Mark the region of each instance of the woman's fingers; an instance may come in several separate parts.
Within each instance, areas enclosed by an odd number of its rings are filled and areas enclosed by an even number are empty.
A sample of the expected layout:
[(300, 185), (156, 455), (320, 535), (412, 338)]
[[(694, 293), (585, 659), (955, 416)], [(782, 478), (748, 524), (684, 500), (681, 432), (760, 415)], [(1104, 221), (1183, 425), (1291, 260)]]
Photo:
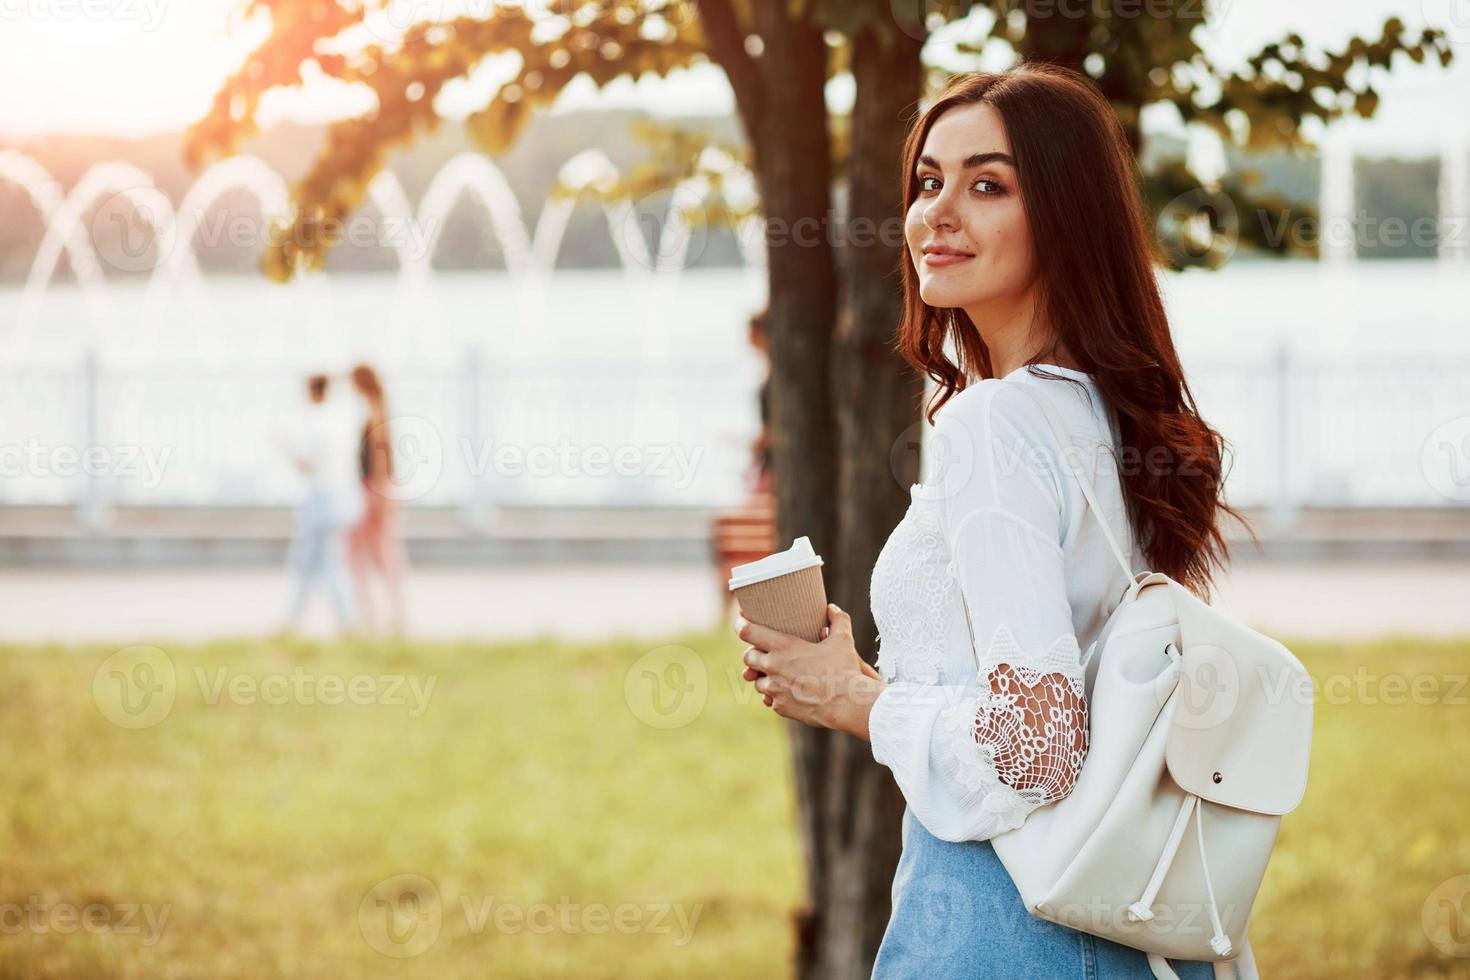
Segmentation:
[(742, 659), (746, 666), (754, 669), (761, 674), (768, 673), (768, 662), (771, 656), (766, 652), (753, 646), (747, 648), (744, 653)]
[(772, 707), (774, 703), (772, 696), (764, 691), (770, 682), (765, 672), (756, 668), (764, 665), (771, 654), (756, 647), (747, 647), (742, 657), (743, 662), (747, 665), (742, 674), (742, 679), (748, 682), (752, 682), (757, 691), (761, 693), (765, 707)]
[(772, 651), (782, 651), (797, 639), (788, 634), (748, 621), (742, 615), (737, 619), (736, 632), (740, 639), (763, 650)]

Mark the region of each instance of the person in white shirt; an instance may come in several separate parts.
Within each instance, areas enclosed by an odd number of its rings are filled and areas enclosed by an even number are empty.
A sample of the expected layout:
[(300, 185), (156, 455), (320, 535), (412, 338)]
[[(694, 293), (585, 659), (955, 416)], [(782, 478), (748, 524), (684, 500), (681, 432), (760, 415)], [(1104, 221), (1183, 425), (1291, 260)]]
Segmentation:
[(295, 431), (284, 440), (294, 464), (306, 478), (306, 491), (297, 512), (297, 524), (289, 552), (289, 563), (295, 572), (294, 593), (281, 631), (298, 631), (313, 587), (320, 581), (326, 591), (341, 631), (351, 631), (356, 627), (357, 615), (345, 557), (345, 532), (361, 515), (362, 502), (357, 475), (358, 422), (351, 399), (330, 398), (330, 378), (318, 373), (307, 380), (308, 404)]
[[(989, 841), (1068, 795), (1086, 764), (1089, 730), (1084, 675), (1086, 657), (1129, 583), (1101, 532), (1103, 521), (1131, 552), (1131, 568), (1161, 572), (1202, 593), (1226, 552), (1218, 518), (1238, 514), (1221, 499), (1223, 439), (1198, 416), (1176, 353), (1159, 293), (1129, 145), (1112, 108), (1090, 80), (1064, 69), (1026, 65), (1008, 72), (959, 74), (916, 118), (905, 147), (902, 354), (938, 385), (926, 415), (934, 429), (925, 482), (912, 485), (910, 506), (878, 557), (871, 579), (871, 607), (880, 637), (876, 668), (856, 651), (850, 616), (831, 605), (827, 637), (815, 644), (739, 619), (747, 679), (779, 715), (869, 741), (873, 759), (890, 770), (904, 798), (902, 853), (892, 887), (893, 911), (874, 962), (873, 976), (954, 980), (1002, 977), (1151, 978), (1144, 952), (1030, 916)], [(1091, 479), (1104, 513), (1091, 515), (1068, 459)], [(1067, 425), (1059, 436), (1023, 386), (1051, 400)], [(1211, 963), (1172, 961), (1181, 978), (1212, 977)]]

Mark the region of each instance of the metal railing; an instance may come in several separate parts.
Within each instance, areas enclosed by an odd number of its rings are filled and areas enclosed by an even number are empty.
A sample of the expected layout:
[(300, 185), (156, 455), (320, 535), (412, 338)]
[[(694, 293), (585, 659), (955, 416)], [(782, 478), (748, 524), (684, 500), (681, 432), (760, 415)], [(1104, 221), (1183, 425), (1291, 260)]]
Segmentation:
[[(468, 514), (492, 505), (659, 507), (719, 507), (738, 502), (758, 423), (756, 363), (587, 363), (491, 364), (471, 356), (447, 368), (407, 368), (385, 375), (402, 498), (407, 505), (458, 506)], [(83, 525), (96, 525), (107, 507), (282, 506), (295, 502), (301, 484), (273, 434), (288, 426), (302, 402), (303, 375), (287, 368), (165, 363), (144, 367), (108, 365), (89, 355), (70, 367), (11, 368), (0, 373), (0, 504), (74, 506)], [(1284, 347), (1268, 358), (1191, 366), (1189, 382), (1204, 416), (1231, 442), (1227, 493), (1232, 505), (1269, 507), (1277, 526), (1290, 526), (1300, 507), (1445, 507), (1470, 503), (1470, 363), (1463, 359), (1328, 362), (1289, 356)]]

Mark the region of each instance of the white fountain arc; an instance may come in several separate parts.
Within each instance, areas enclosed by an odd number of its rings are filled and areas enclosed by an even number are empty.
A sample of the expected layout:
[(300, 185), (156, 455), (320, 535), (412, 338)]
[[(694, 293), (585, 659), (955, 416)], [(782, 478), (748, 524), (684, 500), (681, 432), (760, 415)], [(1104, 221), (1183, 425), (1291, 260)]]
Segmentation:
[(749, 168), (719, 147), (709, 147), (701, 154), (701, 166), (720, 175), (721, 193), (728, 208), (735, 212), (748, 211), (750, 215), (740, 221), (738, 226), (732, 229), (746, 269), (754, 273), (763, 273), (766, 266), (765, 230), (759, 207), (759, 194), (754, 175)]
[[(146, 219), (154, 235), (158, 254), (166, 256), (171, 249), (175, 226), (173, 208), (166, 196), (159, 192), (147, 174), (131, 164), (113, 162), (95, 165), (85, 173), (56, 209), (39, 246), (24, 287), (17, 341), (20, 350), (27, 349), (31, 341), (40, 300), (55, 275), (62, 253), (67, 255), (80, 282), (84, 284), (92, 311), (94, 333), (89, 339), (89, 346), (96, 343), (105, 320), (102, 290), (106, 283), (93, 242), (83, 224), (83, 218), (89, 208), (100, 199), (118, 197), (126, 199), (136, 213)], [(141, 253), (120, 256), (119, 261), (141, 260)]]
[[(753, 176), (749, 170), (720, 148), (710, 147), (702, 152), (699, 163), (701, 173), (680, 182), (672, 192), (669, 211), (658, 237), (655, 270), (661, 273), (680, 273), (699, 258), (709, 234), (709, 222), (703, 219), (695, 227), (688, 219), (689, 212), (703, 210), (714, 193), (714, 183), (710, 175), (718, 175), (724, 200), (731, 209), (740, 210), (753, 207), (757, 201)], [(760, 225), (759, 218), (746, 218), (733, 232), (746, 264), (764, 266), (764, 242), (759, 236), (752, 238), (743, 233), (752, 227), (758, 232)], [(691, 261), (689, 253), (692, 246), (699, 249)]]
[(424, 238), (413, 258), (416, 274), (427, 276), (448, 215), (463, 192), (483, 208), (490, 220), (490, 232), (503, 254), (507, 272), (513, 276), (523, 273), (530, 260), (531, 248), (520, 206), (502, 171), (483, 154), (467, 151), (452, 158), (437, 172), (420, 202), (418, 210), (419, 222)]
[[(220, 196), (236, 188), (247, 190), (260, 206), (258, 246), (265, 249), (272, 221), (288, 222), (293, 208), (287, 183), (269, 164), (251, 155), (235, 156), (212, 165), (191, 184), (176, 210), (144, 171), (124, 162), (101, 163), (87, 171), (69, 193), (35, 160), (15, 151), (0, 151), (0, 180), (20, 186), (40, 214), (45, 230), (27, 276), (13, 333), (16, 349), (25, 350), (34, 339), (42, 301), (65, 255), (89, 303), (91, 326), (85, 340), (145, 359), (159, 355), (170, 309), (184, 289), (190, 309), (184, 346), (199, 354), (210, 339), (220, 340), (219, 310), (211, 308), (199, 262), (199, 235), (212, 247), (219, 227), (208, 223)], [(594, 149), (577, 154), (558, 169), (558, 182), (567, 193), (546, 202), (530, 235), (524, 214), (502, 170), (482, 154), (468, 152), (452, 158), (435, 175), (416, 210), (391, 171), (382, 171), (368, 187), (367, 198), (382, 216), (377, 242), (393, 249), (399, 265), (398, 284), (387, 320), (373, 329), (333, 330), (329, 277), (302, 275), (290, 290), (280, 291), (282, 314), (250, 334), (264, 344), (271, 328), (276, 332), (275, 352), (339, 361), (349, 354), (454, 356), (443, 318), (434, 311), (435, 291), (427, 287), (446, 218), (463, 193), (483, 208), (503, 255), (517, 310), (512, 351), (526, 353), (526, 341), (546, 319), (551, 277), (571, 217), (584, 190), (604, 190), (621, 176), (606, 154)], [(645, 309), (654, 291), (640, 288), (654, 273), (681, 274), (691, 263), (691, 244), (708, 223), (692, 229), (689, 214), (709, 201), (715, 182), (702, 174), (679, 183), (654, 243), (645, 236), (636, 202), (603, 204), (609, 234), (640, 319), (644, 355), (667, 352), (668, 340), (654, 311)], [(119, 331), (104, 265), (149, 274), (141, 316), (133, 331)], [(701, 169), (719, 173), (719, 191), (733, 208), (745, 208), (757, 201), (753, 177), (739, 161), (712, 147), (701, 160)], [(127, 239), (120, 257), (98, 252), (104, 240), (86, 225), (100, 201), (121, 198), (122, 213), (95, 211), (94, 225), (103, 214), (121, 222)], [(765, 252), (759, 216), (743, 220), (735, 234), (748, 270), (764, 268)], [(141, 248), (133, 238), (146, 223)]]
[[(367, 199), (379, 211), (380, 223), (378, 241), (394, 250), (399, 263), (398, 284), (387, 322), (386, 356), (395, 359), (437, 357), (441, 359), (453, 358), (453, 352), (430, 290), (426, 289), (426, 274), (420, 270), (427, 267), (431, 254), (427, 247), (428, 238), (399, 180), (391, 171), (384, 169), (368, 184)], [(366, 346), (359, 340), (353, 352), (354, 358), (364, 353)], [(432, 329), (432, 338), (423, 326), (427, 323)]]
[(38, 161), (16, 150), (0, 150), (0, 182), (9, 183), (24, 192), (42, 218), (43, 225), (49, 225), (62, 203), (64, 196), (61, 186)]
[[(548, 201), (537, 223), (534, 238), (532, 267), (544, 276), (549, 277), (565, 234), (567, 224), (581, 194), (585, 190), (606, 190), (616, 183), (622, 175), (602, 150), (591, 149), (581, 152), (565, 162), (558, 170), (557, 181), (570, 194)], [(653, 263), (647, 244), (638, 229), (632, 205), (625, 201), (602, 205), (612, 241), (622, 269), (631, 277), (641, 277), (652, 273)]]
[[(205, 219), (220, 197), (236, 188), (250, 192), (260, 207), (260, 219), (249, 238), (256, 251), (268, 248), (272, 222), (288, 222), (291, 214), (290, 191), (282, 176), (266, 162), (252, 155), (238, 155), (212, 164), (190, 186), (176, 211), (176, 244), (154, 270), (149, 281), (136, 351), (146, 354), (157, 349), (159, 326), (176, 289), (182, 284), (187, 290), (194, 323), (191, 333), (197, 346), (205, 329), (217, 332), (209, 338), (219, 350), (217, 318), (209, 309), (202, 288), (202, 277), (195, 251), (195, 238), (203, 228), (207, 236), (206, 246), (217, 245), (218, 227), (211, 227)], [(285, 318), (274, 317), (275, 343), (265, 339), (265, 331), (259, 331), (264, 349), (281, 348), (284, 344)]]
[[(620, 173), (603, 151), (594, 149), (581, 152), (564, 163), (557, 171), (557, 182), (564, 192), (547, 200), (538, 217), (532, 240), (530, 258), (526, 265), (512, 347), (514, 354), (523, 355), (530, 351), (530, 336), (533, 326), (545, 320), (551, 280), (560, 248), (568, 225), (582, 192), (589, 189), (603, 191), (617, 183)], [(653, 272), (653, 258), (638, 227), (635, 210), (628, 202), (602, 205), (611, 240), (625, 276), (636, 283), (645, 282)], [(647, 296), (648, 290), (637, 290), (636, 295)]]
[[(40, 216), (42, 229), (50, 229), (65, 199), (62, 187), (38, 161), (16, 150), (2, 150), (0, 154), (0, 183), (7, 183), (21, 189)], [(86, 289), (94, 288), (101, 273), (97, 270), (95, 258), (84, 244), (68, 241), (66, 247), (72, 253), (71, 264)], [(18, 323), (5, 325), (11, 334), (11, 351), (17, 354), (27, 349), (22, 345), (21, 330)]]

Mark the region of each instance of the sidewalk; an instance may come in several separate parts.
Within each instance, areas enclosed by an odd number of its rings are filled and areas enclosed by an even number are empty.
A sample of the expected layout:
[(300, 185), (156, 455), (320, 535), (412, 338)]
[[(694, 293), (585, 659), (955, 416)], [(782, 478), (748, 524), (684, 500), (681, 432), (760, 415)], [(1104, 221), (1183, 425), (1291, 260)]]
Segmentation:
[[(428, 639), (510, 640), (548, 634), (589, 641), (619, 636), (657, 641), (683, 631), (710, 628), (722, 620), (720, 585), (712, 568), (702, 562), (516, 564), (505, 566), (434, 566), (412, 570), (408, 587), (409, 636)], [(280, 568), (167, 566), (138, 569), (0, 568), (0, 642), (184, 642), (273, 632), (287, 602), (290, 583)], [(1391, 633), (1470, 636), (1470, 561), (1378, 561), (1350, 562), (1251, 562), (1238, 564), (1229, 580), (1222, 582), (1216, 602), (1255, 627), (1280, 638), (1366, 638)], [(324, 595), (315, 595), (305, 631), (326, 636), (333, 626)]]

